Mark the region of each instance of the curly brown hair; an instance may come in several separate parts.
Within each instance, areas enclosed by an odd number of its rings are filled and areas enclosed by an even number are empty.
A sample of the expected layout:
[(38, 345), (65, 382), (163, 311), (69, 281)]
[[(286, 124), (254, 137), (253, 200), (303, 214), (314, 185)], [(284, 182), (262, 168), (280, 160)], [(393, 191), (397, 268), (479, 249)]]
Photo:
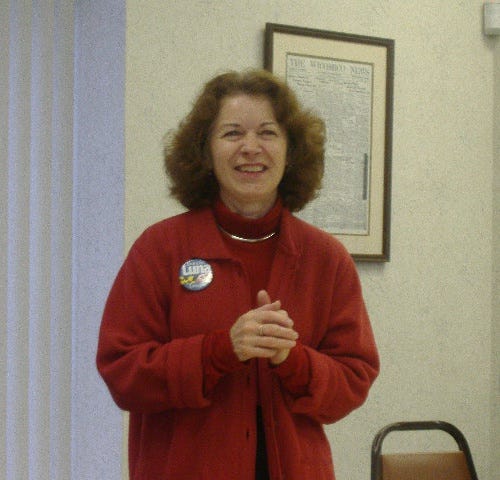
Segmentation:
[(170, 193), (189, 210), (211, 205), (218, 195), (219, 186), (211, 168), (209, 138), (212, 126), (218, 114), (223, 98), (241, 93), (253, 96), (265, 96), (270, 100), (277, 122), (286, 130), (288, 139), (287, 160), (288, 164), (283, 177), (278, 187), (278, 191), (284, 205), (292, 211), (299, 211), (311, 200), (316, 197), (321, 184), (324, 169), (325, 127), (323, 120), (313, 113), (301, 107), (294, 93), (285, 83), (266, 70), (251, 70), (240, 73), (231, 71), (217, 76), (206, 84), (196, 100), (191, 111), (180, 124), (176, 132), (166, 141), (164, 149), (164, 160), (166, 171), (171, 180)]

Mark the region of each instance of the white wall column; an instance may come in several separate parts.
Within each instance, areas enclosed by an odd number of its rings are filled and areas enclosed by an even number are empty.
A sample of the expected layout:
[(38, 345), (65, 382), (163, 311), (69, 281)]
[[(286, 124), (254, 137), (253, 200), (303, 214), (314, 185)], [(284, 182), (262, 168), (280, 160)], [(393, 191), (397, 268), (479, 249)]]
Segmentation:
[(0, 373), (0, 477), (6, 480), (121, 479), (122, 416), (113, 404), (95, 369), (97, 332), (105, 296), (123, 256), (123, 137), (125, 2), (108, 0), (100, 2), (56, 0), (0, 2), (0, 4), (0, 142), (0, 319)]

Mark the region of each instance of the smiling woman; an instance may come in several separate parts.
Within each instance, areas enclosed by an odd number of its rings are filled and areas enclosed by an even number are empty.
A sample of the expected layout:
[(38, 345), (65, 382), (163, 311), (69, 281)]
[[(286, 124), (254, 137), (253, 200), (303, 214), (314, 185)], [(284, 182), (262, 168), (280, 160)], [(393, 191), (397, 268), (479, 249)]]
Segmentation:
[[(212, 205), (214, 200), (219, 196), (219, 185), (213, 174), (209, 139), (213, 135), (214, 123), (219, 115), (222, 105), (227, 99), (237, 96), (266, 99), (272, 109), (273, 119), (286, 134), (287, 142), (287, 167), (278, 187), (280, 197), (286, 207), (293, 211), (301, 210), (307, 203), (315, 197), (320, 186), (323, 173), (325, 130), (324, 122), (314, 114), (301, 108), (293, 91), (279, 79), (267, 71), (252, 71), (241, 73), (229, 72), (216, 77), (207, 83), (197, 99), (191, 111), (175, 134), (170, 138), (165, 147), (165, 166), (172, 183), (171, 194), (189, 209)], [(229, 129), (229, 135), (236, 134)]]
[(291, 89), (267, 71), (222, 74), (207, 84), (165, 151), (165, 166), (172, 182), (171, 192), (189, 211), (150, 226), (133, 245), (108, 297), (100, 332), (97, 366), (118, 406), (130, 411), (129, 463), (131, 480), (178, 478), (265, 480), (272, 478), (334, 480), (333, 463), (323, 425), (338, 420), (363, 403), (380, 367), (377, 351), (353, 261), (343, 246), (328, 234), (296, 218), (291, 212), (301, 209), (316, 193), (322, 178), (325, 135), (322, 119), (301, 109)]
[(276, 119), (270, 101), (264, 96), (251, 96), (244, 94), (236, 94), (222, 99), (220, 111), (215, 121), (210, 138), (210, 150), (213, 169), (220, 188), (220, 198), (230, 210), (248, 218), (259, 218), (265, 215), (275, 203), (278, 193), (278, 186), (284, 174), (287, 151), (287, 135)]

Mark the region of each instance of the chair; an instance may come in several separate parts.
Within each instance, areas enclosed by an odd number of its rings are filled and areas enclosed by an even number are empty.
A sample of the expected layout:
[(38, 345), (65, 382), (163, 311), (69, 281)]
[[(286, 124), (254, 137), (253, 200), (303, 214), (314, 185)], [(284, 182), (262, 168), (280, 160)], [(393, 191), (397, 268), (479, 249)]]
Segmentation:
[[(372, 443), (371, 462), (371, 480), (478, 480), (469, 446), (462, 432), (452, 424), (440, 421), (423, 421), (419, 422), (400, 422), (387, 425), (376, 434)], [(382, 454), (382, 443), (388, 434), (395, 431), (415, 431), (417, 430), (441, 430), (451, 435), (458, 445), (459, 450), (446, 452), (400, 453)]]

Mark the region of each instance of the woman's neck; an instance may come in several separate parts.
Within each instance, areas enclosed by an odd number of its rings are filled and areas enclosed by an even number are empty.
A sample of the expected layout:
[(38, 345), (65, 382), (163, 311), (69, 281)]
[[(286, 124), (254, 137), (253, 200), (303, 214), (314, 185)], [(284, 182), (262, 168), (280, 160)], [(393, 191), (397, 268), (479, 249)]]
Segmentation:
[(263, 201), (241, 202), (236, 199), (232, 199), (226, 198), (221, 194), (221, 200), (229, 210), (243, 217), (250, 219), (258, 219), (264, 217), (272, 208), (275, 205), (276, 197)]
[(255, 240), (261, 240), (273, 237), (278, 231), (283, 207), (279, 197), (268, 212), (263, 216), (259, 218), (251, 218), (245, 217), (233, 211), (219, 198), (214, 204), (213, 208), (216, 222), (220, 229), (228, 235), (233, 237), (240, 237), (250, 241)]

